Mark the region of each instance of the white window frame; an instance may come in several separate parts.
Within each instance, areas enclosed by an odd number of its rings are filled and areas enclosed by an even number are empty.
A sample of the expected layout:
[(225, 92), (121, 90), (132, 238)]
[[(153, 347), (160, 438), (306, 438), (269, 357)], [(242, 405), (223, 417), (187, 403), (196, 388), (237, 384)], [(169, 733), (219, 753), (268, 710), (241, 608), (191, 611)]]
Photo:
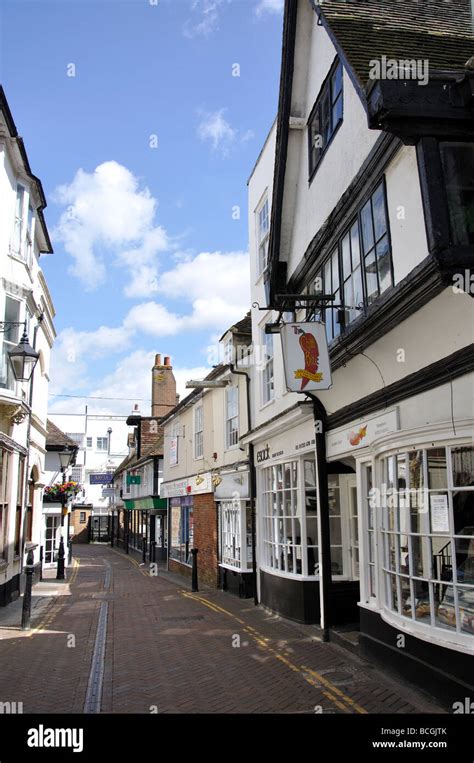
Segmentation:
[[(261, 384), (261, 408), (273, 401), (275, 397), (275, 384), (274, 361), (274, 347), (273, 334), (265, 334), (265, 325), (261, 329), (261, 345), (263, 350), (262, 357)], [(270, 344), (271, 346), (271, 354), (267, 353)]]
[(204, 454), (203, 432), (204, 428), (203, 403), (201, 402), (194, 407), (193, 416), (193, 426), (194, 430), (193, 439), (193, 456), (194, 460), (199, 460), (203, 458)]
[[(2, 352), (4, 359), (6, 370), (6, 383), (3, 389), (8, 389), (14, 392), (16, 389), (16, 382), (9, 360), (7, 353), (17, 345), (20, 340), (21, 334), (21, 325), (7, 327), (2, 336)], [(13, 295), (7, 293), (4, 295), (3, 316), (3, 320), (7, 322), (6, 310), (7, 300), (10, 300), (18, 305), (18, 313), (16, 322), (20, 323), (22, 319), (23, 308), (24, 302)], [(13, 339), (8, 338), (13, 335)]]
[[(25, 209), (27, 202), (27, 189), (24, 184), (18, 182), (16, 186), (15, 199), (15, 207), (14, 226), (10, 248), (10, 253), (22, 260), (25, 261), (24, 251), (25, 239)], [(21, 188), (21, 206), (18, 205), (20, 193)]]
[[(99, 436), (97, 437), (96, 438), (96, 450), (100, 452), (107, 452), (108, 450), (108, 437)], [(103, 444), (105, 441), (105, 448), (103, 447), (99, 447), (99, 442), (100, 440)]]
[[(238, 447), (239, 441), (239, 388), (238, 383), (234, 385), (229, 385), (225, 390), (225, 444), (226, 450)], [(229, 399), (230, 393), (235, 396), (235, 400), (231, 402)], [(229, 409), (231, 405), (235, 405), (235, 411), (232, 416), (233, 411)]]
[(86, 436), (86, 448), (89, 449), (93, 447), (93, 437)]
[(268, 265), (268, 251), (270, 227), (270, 210), (268, 194), (266, 191), (255, 212), (256, 223), (257, 257), (257, 274), (259, 278), (267, 269)]

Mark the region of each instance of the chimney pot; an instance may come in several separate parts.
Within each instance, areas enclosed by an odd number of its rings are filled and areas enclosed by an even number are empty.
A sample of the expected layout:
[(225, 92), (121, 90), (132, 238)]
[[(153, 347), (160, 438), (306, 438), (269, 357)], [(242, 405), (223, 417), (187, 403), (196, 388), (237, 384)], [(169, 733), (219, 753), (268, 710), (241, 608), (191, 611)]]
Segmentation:
[(156, 354), (155, 357), (155, 366), (160, 366), (161, 364), (161, 354)]
[(164, 361), (164, 365), (167, 367), (171, 365), (170, 362), (170, 356), (165, 356)]

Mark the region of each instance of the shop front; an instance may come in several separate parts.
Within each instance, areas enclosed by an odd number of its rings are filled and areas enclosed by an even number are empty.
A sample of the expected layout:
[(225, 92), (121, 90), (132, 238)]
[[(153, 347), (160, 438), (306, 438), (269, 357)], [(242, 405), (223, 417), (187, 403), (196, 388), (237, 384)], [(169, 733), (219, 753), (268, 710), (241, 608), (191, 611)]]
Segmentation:
[(155, 561), (166, 561), (167, 555), (167, 500), (155, 496), (149, 496), (140, 498), (124, 499), (124, 504), (126, 516), (125, 521), (128, 527), (129, 546), (143, 553), (143, 548), (145, 543), (146, 558), (150, 560), (154, 557)]
[[(415, 674), (418, 682), (450, 703), (474, 690), (474, 456), (471, 418), (433, 422), (444, 411), (436, 409), (436, 400), (443, 399), (442, 391), (438, 390), (402, 402), (395, 409), (360, 419), (327, 434), (327, 460), (355, 460), (355, 496), (358, 501), (358, 516), (353, 518), (359, 529), (359, 542), (352, 549), (352, 561), (360, 572), (360, 649), (369, 659), (377, 659), (409, 678)], [(459, 407), (468, 388), (465, 379), (454, 391)]]
[[(316, 440), (312, 406), (307, 404), (281, 417), (264, 439), (255, 440), (255, 457), (257, 473), (258, 559), (260, 600), (263, 605), (284, 616), (305, 623), (318, 623), (320, 619), (320, 521), (317, 494), (316, 457)], [(327, 581), (329, 596), (329, 610), (326, 616), (330, 624), (353, 622), (358, 619), (359, 579), (357, 508), (357, 491), (354, 459), (336, 460), (327, 466), (330, 562), (331, 579)]]
[(192, 561), (191, 549), (197, 549), (198, 553), (197, 561), (199, 579), (211, 586), (217, 587), (219, 574), (218, 563), (218, 544), (217, 511), (214, 496), (211, 473), (207, 472), (168, 482), (163, 482), (161, 486), (161, 497), (169, 500), (168, 525), (169, 549), (168, 556), (168, 569), (188, 577), (191, 577)]
[(254, 596), (255, 586), (253, 568), (253, 530), (249, 486), (249, 476), (248, 465), (241, 468), (223, 471), (213, 476), (215, 498), (218, 508), (219, 554), (220, 583), (223, 590), (237, 595), (244, 599)]

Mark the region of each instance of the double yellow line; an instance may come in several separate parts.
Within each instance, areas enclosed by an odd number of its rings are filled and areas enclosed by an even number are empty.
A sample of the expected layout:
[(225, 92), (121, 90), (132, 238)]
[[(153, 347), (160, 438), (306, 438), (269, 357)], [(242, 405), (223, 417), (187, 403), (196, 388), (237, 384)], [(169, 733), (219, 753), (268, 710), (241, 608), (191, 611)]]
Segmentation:
[(182, 590), (181, 594), (185, 597), (198, 602), (217, 613), (226, 615), (240, 624), (245, 632), (263, 649), (293, 672), (299, 675), (309, 684), (315, 688), (320, 689), (322, 694), (344, 713), (352, 713), (367, 714), (366, 710), (353, 700), (330, 681), (319, 673), (303, 665), (299, 667), (281, 652), (276, 650), (268, 644), (269, 639), (265, 637), (252, 627), (231, 612), (221, 607), (214, 602), (210, 602), (202, 597)]

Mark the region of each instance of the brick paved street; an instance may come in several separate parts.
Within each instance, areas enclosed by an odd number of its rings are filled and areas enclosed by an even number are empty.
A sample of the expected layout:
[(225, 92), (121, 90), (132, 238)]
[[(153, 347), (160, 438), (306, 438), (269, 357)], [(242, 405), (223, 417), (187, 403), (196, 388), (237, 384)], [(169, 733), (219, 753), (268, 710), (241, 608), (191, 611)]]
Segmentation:
[[(154, 578), (134, 559), (102, 545), (77, 546), (75, 566), (53, 604), (43, 610), (29, 635), (0, 622), (0, 700), (23, 702), (24, 713), (39, 712), (184, 713), (317, 713), (401, 713), (442, 712), (423, 696), (388, 677), (339, 646), (320, 642), (313, 631), (279, 619), (246, 601), (213, 589), (191, 594), (188, 584), (162, 572)], [(53, 579), (47, 585), (59, 588)]]

